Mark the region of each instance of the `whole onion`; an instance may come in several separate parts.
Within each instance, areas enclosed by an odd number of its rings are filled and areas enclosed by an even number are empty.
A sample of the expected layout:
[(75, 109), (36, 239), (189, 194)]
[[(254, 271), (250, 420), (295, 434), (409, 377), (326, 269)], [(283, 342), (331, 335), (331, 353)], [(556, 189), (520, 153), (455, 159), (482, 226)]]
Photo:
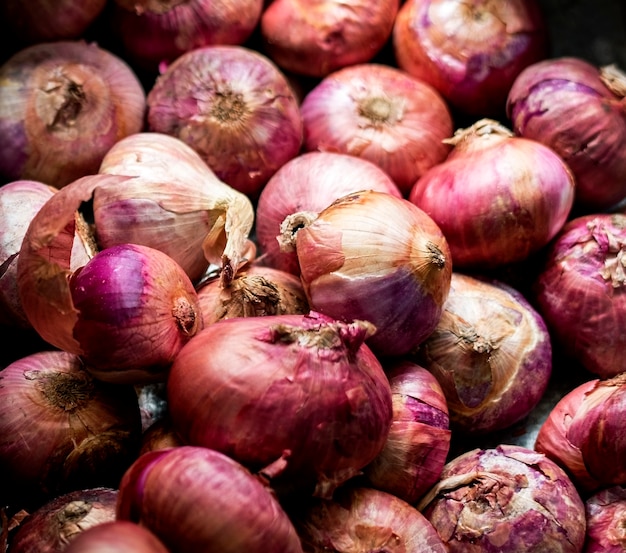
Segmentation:
[(533, 140), (515, 136), (510, 130), (491, 119), (482, 119), (466, 128), (458, 129), (450, 142), (455, 146), (446, 160), (432, 168), (419, 178), (410, 191), (409, 200), (429, 214), (439, 226), (448, 241), (456, 268), (492, 268), (525, 260), (528, 256), (546, 246), (566, 222), (574, 202), (575, 182), (570, 170), (559, 156), (547, 146)]
[(476, 449), (468, 451), (450, 460), (444, 468), (440, 480), (418, 506), (437, 531), (444, 542), (448, 553), (488, 553), (522, 551), (529, 553), (581, 553), (584, 541), (586, 520), (584, 504), (574, 485), (563, 470), (546, 456), (523, 447), (503, 444), (491, 449)]
[(587, 532), (584, 553), (622, 553), (626, 548), (626, 487), (620, 486), (612, 486), (599, 491), (588, 498), (585, 503), (587, 522)]
[(268, 57), (247, 47), (227, 45), (196, 48), (176, 58), (155, 81), (147, 96), (148, 115), (147, 120), (149, 130), (177, 137), (196, 150), (218, 177), (237, 190), (255, 199), (266, 182), (279, 167), (299, 153), (303, 137), (303, 126), (297, 98), (287, 78)]
[(119, 520), (114, 520), (85, 530), (78, 536), (64, 549), (64, 553), (169, 553), (167, 548), (163, 544), (152, 532), (145, 527), (129, 521)]
[(171, 553), (188, 553), (192, 551), (219, 551), (223, 553), (257, 553), (273, 551), (284, 553), (302, 553), (301, 545), (292, 523), (270, 489), (262, 481), (230, 457), (206, 447), (181, 446), (174, 448), (143, 453), (127, 471), (120, 482), (117, 520), (126, 520), (137, 523), (148, 529), (159, 538)]
[(626, 87), (626, 76), (614, 66), (597, 67), (589, 61), (573, 57), (560, 57), (538, 61), (523, 70), (512, 85), (507, 98), (507, 113), (516, 134), (542, 142), (558, 153), (567, 163), (576, 178), (576, 202), (580, 210), (588, 213), (608, 208), (626, 197)]
[(349, 2), (338, 2), (334, 0), (273, 0), (264, 10), (260, 20), (260, 30), (264, 49), (279, 66), (293, 73), (314, 77), (322, 77), (343, 67), (370, 61), (385, 45), (391, 34), (395, 18), (399, 8), (400, 0), (353, 0)]
[(285, 497), (304, 491), (321, 497), (330, 495), (337, 486), (360, 472), (382, 450), (392, 419), (392, 405), (389, 384), (379, 361), (363, 342), (371, 331), (371, 324), (359, 321), (345, 324), (312, 312), (308, 315), (281, 315), (225, 319), (211, 324), (193, 338), (178, 354), (170, 370), (167, 386), (168, 406), (174, 429), (185, 443), (219, 450), (255, 471), (263, 471), (270, 479), (272, 486)]
[(392, 178), (377, 165), (360, 157), (334, 152), (312, 151), (302, 153), (284, 164), (269, 180), (261, 192), (256, 207), (256, 239), (261, 250), (259, 263), (298, 275), (300, 271), (293, 243), (293, 236), (302, 224), (301, 212), (318, 213), (338, 198), (349, 193), (366, 189), (386, 192), (400, 198), (402, 194)]
[(562, 347), (566, 356), (574, 358), (587, 370), (603, 378), (611, 377), (624, 371), (623, 354), (626, 343), (626, 214), (590, 214), (577, 217), (569, 221), (555, 239), (546, 253), (544, 262), (533, 287), (533, 297), (538, 309), (551, 330), (553, 337)]
[(446, 398), (450, 414), (451, 427), (466, 434), (483, 434), (507, 428), (524, 418), (536, 407), (546, 391), (552, 372), (552, 348), (550, 335), (544, 320), (520, 292), (503, 282), (484, 279), (453, 271), (449, 293), (438, 325), (422, 344), (418, 353), (420, 363), (436, 377)]
[(0, 175), (8, 180), (36, 180), (60, 188), (77, 179), (97, 172), (102, 158), (108, 149), (120, 139), (143, 128), (146, 105), (145, 92), (136, 75), (123, 60), (95, 43), (88, 43), (82, 40), (36, 43), (21, 50), (6, 60), (0, 69)]
[(344, 68), (327, 75), (305, 97), (301, 105), (301, 112), (304, 124), (304, 150), (334, 151), (366, 159), (380, 166), (393, 180), (402, 192), (406, 194), (415, 181), (428, 169), (444, 160), (451, 147), (443, 141), (453, 133), (453, 121), (446, 102), (434, 88), (421, 79), (417, 79), (395, 67), (374, 63), (365, 63)]
[(449, 290), (452, 267), (450, 251), (441, 230), (426, 213), (407, 200), (383, 192), (364, 191), (345, 195), (332, 203), (295, 234), (296, 250), (301, 271), (301, 278), (311, 308), (334, 318), (346, 321), (357, 319), (370, 321), (376, 328), (375, 334), (368, 339), (368, 345), (379, 355), (399, 356), (412, 350), (427, 337), (437, 325)]
[(398, 12), (392, 35), (393, 49), (398, 66), (410, 74), (429, 83), (436, 88), (457, 111), (472, 116), (500, 118), (504, 112), (508, 92), (516, 77), (525, 67), (546, 57), (547, 53), (547, 31), (541, 6), (534, 0), (473, 0), (461, 2), (457, 0), (407, 0)]

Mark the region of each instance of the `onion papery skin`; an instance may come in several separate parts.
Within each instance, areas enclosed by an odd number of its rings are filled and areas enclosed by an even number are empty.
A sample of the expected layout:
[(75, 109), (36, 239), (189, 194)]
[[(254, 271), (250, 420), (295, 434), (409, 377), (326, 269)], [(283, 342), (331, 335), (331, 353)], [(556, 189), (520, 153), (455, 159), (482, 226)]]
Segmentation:
[(393, 402), (393, 420), (387, 440), (383, 449), (373, 462), (365, 468), (364, 473), (372, 487), (390, 493), (411, 504), (415, 504), (430, 487), (436, 483), (446, 462), (450, 448), (451, 434), (449, 426), (449, 413), (445, 396), (436, 378), (424, 368), (411, 361), (400, 360), (384, 367), (390, 382)]
[(55, 496), (28, 514), (15, 531), (9, 542), (8, 553), (30, 553), (36, 551), (42, 553), (54, 553), (63, 551), (84, 532), (91, 528), (113, 522), (115, 518), (118, 490), (112, 487), (95, 487), (76, 490)]
[(577, 360), (585, 369), (602, 378), (609, 378), (624, 371), (623, 354), (626, 343), (626, 214), (588, 214), (570, 220), (555, 239), (546, 253), (544, 263), (533, 285), (533, 300), (548, 325), (554, 338), (562, 347), (565, 354)]
[(296, 74), (319, 78), (346, 66), (368, 62), (381, 50), (390, 37), (400, 2), (396, 0), (353, 0), (349, 2), (337, 2), (333, 0), (273, 0), (261, 15), (260, 28), (264, 50), (283, 69)]
[(412, 505), (390, 493), (366, 487), (346, 485), (337, 490), (332, 499), (314, 499), (304, 503), (303, 508), (292, 515), (305, 552), (320, 553), (331, 551), (338, 553), (349, 553), (356, 551), (367, 553), (385, 552), (422, 553), (444, 553), (446, 549), (440, 537), (425, 517)]
[(444, 542), (448, 553), (493, 553), (505, 551), (523, 551), (529, 553), (581, 553), (583, 545), (586, 525), (584, 504), (574, 485), (563, 470), (544, 455), (520, 446), (503, 444), (491, 449), (474, 449), (452, 459), (445, 466), (440, 480), (418, 507), (435, 528)]
[(336, 487), (360, 472), (382, 449), (392, 421), (392, 404), (389, 383), (380, 363), (364, 341), (372, 330), (369, 323), (358, 321), (348, 324), (314, 313), (307, 315), (288, 315), (225, 319), (212, 324), (196, 335), (178, 354), (169, 373), (167, 391), (169, 411), (175, 430), (187, 444), (217, 449), (255, 471), (266, 471), (273, 486), (284, 497), (304, 492), (323, 497), (330, 495)]
[(219, 178), (237, 190), (256, 200), (263, 186), (279, 167), (299, 153), (303, 139), (303, 125), (298, 101), (294, 91), (286, 77), (268, 57), (247, 47), (235, 45), (199, 47), (182, 55), (172, 62), (156, 80), (147, 96), (147, 124), (149, 130), (174, 136), (184, 141), (196, 151)]
[(374, 63), (366, 63), (343, 68), (328, 75), (307, 93), (300, 107), (304, 125), (304, 150), (309, 151), (319, 150), (348, 154), (371, 161), (381, 167), (393, 180), (405, 196), (415, 181), (431, 167), (443, 161), (449, 153), (450, 146), (443, 141), (453, 133), (453, 120), (447, 104), (438, 91), (421, 79), (417, 79), (395, 67)]
[(19, 180), (4, 184), (0, 189), (0, 323), (26, 329), (31, 328), (30, 323), (21, 305), (17, 280), (17, 267), (19, 254), (23, 239), (32, 219), (42, 206), (57, 190), (39, 181)]
[(547, 245), (567, 221), (574, 202), (575, 182), (572, 173), (563, 161), (553, 150), (536, 141), (516, 136), (508, 129), (491, 119), (483, 119), (466, 128), (457, 130), (453, 139), (454, 147), (446, 160), (427, 171), (413, 186), (408, 199), (428, 213), (440, 227), (448, 242), (456, 268), (475, 269), (491, 269), (524, 260)]
[(274, 551), (284, 553), (302, 553), (300, 542), (292, 523), (270, 489), (262, 481), (233, 459), (217, 451), (204, 447), (183, 446), (142, 454), (127, 471), (121, 480), (117, 510), (117, 520), (128, 520), (148, 528), (162, 541), (171, 553), (186, 553), (192, 551), (219, 551), (225, 553), (237, 553), (243, 551), (251, 553)]
[(545, 58), (547, 54), (547, 31), (542, 11), (537, 2), (524, 0), (502, 1), (473, 0), (467, 3), (454, 0), (409, 0), (402, 5), (396, 18), (392, 35), (393, 49), (397, 65), (408, 73), (431, 84), (459, 112), (467, 116), (500, 118), (504, 114), (507, 95), (517, 75), (527, 66)]
[(439, 324), (421, 345), (418, 354), (419, 362), (435, 376), (443, 389), (449, 410), (451, 427), (466, 434), (484, 434), (507, 428), (526, 417), (538, 404), (546, 391), (552, 372), (552, 345), (548, 328), (540, 315), (520, 292), (503, 282), (479, 278), (453, 271), (450, 290)]
[(626, 488), (622, 486), (613, 486), (599, 491), (587, 498), (585, 505), (587, 520), (587, 536), (583, 553), (622, 553), (626, 547)]
[(240, 45), (247, 41), (259, 23), (263, 6), (263, 0), (113, 0), (111, 24), (122, 45), (125, 57), (135, 65), (145, 70), (156, 71), (161, 63), (169, 63), (181, 55), (193, 49), (210, 45)]
[(15, 503), (31, 502), (51, 498), (56, 494), (87, 487), (102, 486), (116, 487), (122, 473), (134, 459), (139, 450), (141, 434), (141, 419), (137, 397), (132, 387), (120, 386), (113, 387), (94, 379), (78, 356), (66, 352), (51, 350), (28, 355), (10, 364), (0, 372), (0, 466), (4, 480), (0, 493), (3, 500)]
[(269, 180), (261, 192), (256, 207), (256, 238), (261, 251), (259, 263), (298, 275), (300, 271), (296, 253), (292, 243), (294, 236), (301, 224), (300, 212), (318, 213), (343, 195), (365, 189), (386, 192), (394, 196), (401, 197), (402, 193), (390, 176), (376, 164), (360, 157), (334, 152), (313, 151), (302, 153), (284, 164)]
[(64, 549), (64, 553), (169, 553), (169, 551), (157, 537), (145, 527), (129, 521), (115, 520), (86, 530), (78, 536)]
[(439, 320), (450, 285), (452, 261), (447, 242), (440, 229), (426, 213), (407, 200), (381, 192), (364, 191), (346, 195), (335, 201), (295, 234), (296, 250), (301, 271), (301, 278), (311, 308), (336, 319), (347, 321), (357, 319), (370, 321), (377, 329), (367, 342), (378, 356), (400, 356), (413, 350), (433, 331)]
[(82, 40), (36, 43), (19, 51), (0, 66), (0, 134), (3, 138), (0, 150), (0, 175), (7, 180), (36, 180), (60, 188), (79, 178), (96, 173), (102, 158), (108, 149), (120, 139), (143, 128), (146, 105), (145, 91), (133, 70), (119, 57), (95, 44)]
[(626, 77), (622, 76), (622, 88), (620, 92), (609, 83), (607, 68), (599, 68), (584, 59), (572, 57), (561, 57), (543, 60), (529, 66), (520, 73), (512, 85), (507, 98), (507, 113), (516, 134), (542, 142), (558, 153), (570, 167), (576, 179), (576, 203), (579, 210), (587, 213), (605, 210), (626, 197), (626, 101), (624, 101)]

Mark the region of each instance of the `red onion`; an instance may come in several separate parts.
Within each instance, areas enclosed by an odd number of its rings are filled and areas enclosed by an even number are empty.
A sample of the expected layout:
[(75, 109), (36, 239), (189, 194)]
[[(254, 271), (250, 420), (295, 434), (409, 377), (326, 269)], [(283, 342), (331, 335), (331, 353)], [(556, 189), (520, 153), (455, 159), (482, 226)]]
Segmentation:
[(303, 135), (302, 120), (296, 96), (285, 76), (270, 59), (256, 51), (242, 46), (208, 46), (192, 50), (180, 56), (157, 78), (147, 97), (149, 130), (175, 136), (179, 138), (195, 149), (219, 178), (237, 190), (253, 198), (257, 197), (263, 186), (276, 170), (300, 151)]
[(393, 421), (383, 450), (363, 472), (372, 486), (413, 504), (438, 480), (446, 462), (450, 447), (451, 433), (449, 427), (449, 414), (445, 396), (441, 387), (433, 375), (424, 368), (408, 360), (400, 360), (384, 367), (389, 378), (393, 402)]
[(408, 193), (415, 180), (431, 167), (444, 160), (451, 147), (442, 141), (453, 133), (453, 122), (447, 104), (436, 90), (424, 81), (417, 79), (394, 67), (373, 63), (367, 63), (344, 68), (327, 76), (306, 95), (301, 105), (301, 111), (304, 124), (304, 146), (306, 150), (334, 151), (359, 157), (375, 163), (388, 173), (403, 193)]
[(576, 178), (576, 201), (580, 209), (589, 212), (605, 209), (626, 198), (626, 86), (626, 75), (620, 73), (615, 66), (598, 67), (585, 60), (572, 57), (561, 57), (543, 60), (531, 65), (519, 74), (509, 92), (507, 102), (507, 113), (512, 123), (513, 130), (519, 135), (540, 141), (553, 149), (565, 160)]
[(398, 12), (392, 35), (393, 48), (398, 66), (410, 74), (431, 84), (460, 112), (474, 116), (500, 117), (504, 113), (507, 94), (516, 77), (525, 67), (546, 57), (547, 53), (547, 32), (541, 8), (535, 0), (513, 0), (505, 1), (475, 0), (460, 2), (456, 0), (407, 0)]
[(146, 101), (144, 90), (136, 75), (122, 59), (93, 43), (77, 40), (35, 44), (16, 53), (0, 66), (0, 134), (3, 138), (3, 146), (0, 150), (0, 174), (9, 180), (37, 180), (56, 187), (62, 187), (79, 178), (97, 172), (102, 157), (113, 144), (125, 136), (139, 131), (143, 126)]
[(259, 479), (230, 457), (206, 447), (181, 446), (174, 448), (146, 453), (139, 457), (123, 476), (120, 485), (117, 519), (133, 521), (147, 528), (160, 539), (171, 553), (188, 553), (194, 551), (219, 551), (223, 553), (260, 552), (302, 553), (302, 548), (292, 523), (270, 489)]
[(349, 2), (338, 2), (334, 0), (274, 0), (265, 8), (260, 21), (260, 29), (264, 49), (279, 66), (293, 73), (314, 77), (322, 77), (343, 67), (370, 61), (383, 47), (391, 35), (394, 21), (400, 4), (399, 0), (353, 0)]
[(581, 553), (585, 536), (585, 513), (584, 504), (574, 485), (560, 467), (543, 455), (520, 446), (500, 445), (493, 449), (474, 449), (452, 459), (445, 466), (440, 480), (418, 507), (433, 525), (444, 542), (448, 553), (488, 553), (521, 551), (528, 553)]
[(379, 355), (401, 355), (412, 350), (428, 336), (437, 325), (449, 290), (452, 267), (450, 252), (446, 241), (439, 228), (427, 214), (407, 200), (383, 192), (365, 191), (345, 195), (320, 212), (317, 217), (295, 234), (296, 250), (301, 270), (301, 278), (311, 308), (334, 318), (347, 321), (355, 319), (367, 320), (377, 328), (375, 334), (368, 339), (368, 344)]
[(155, 421), (143, 432), (140, 454), (150, 451), (163, 449), (185, 445), (182, 440), (175, 431), (170, 417), (167, 413), (163, 416)]
[(59, 351), (45, 351), (29, 355), (12, 363), (0, 371), (0, 471), (3, 476), (2, 496), (22, 505), (34, 498), (49, 498), (56, 494), (83, 487), (102, 486), (116, 487), (119, 478), (138, 452), (140, 443), (141, 423), (137, 397), (132, 387), (107, 385), (94, 379), (77, 355)]
[(626, 343), (626, 214), (591, 214), (574, 218), (567, 223), (546, 253), (545, 262), (536, 280), (534, 288), (534, 299), (555, 340), (562, 346), (565, 354), (577, 360), (585, 369), (603, 378), (611, 377), (624, 371), (623, 354)]
[(150, 530), (138, 524), (129, 521), (115, 520), (86, 530), (78, 536), (64, 549), (64, 553), (169, 553), (168, 549), (161, 542)]
[(451, 141), (454, 148), (445, 161), (430, 169), (414, 185), (409, 196), (410, 200), (429, 214), (440, 227), (449, 243), (456, 268), (492, 268), (524, 260), (531, 254), (543, 248), (559, 231), (569, 216), (574, 200), (575, 181), (567, 166), (553, 150), (536, 141), (515, 136), (510, 130), (490, 119), (481, 119), (467, 128), (458, 129)]
[(422, 344), (418, 353), (421, 364), (435, 376), (443, 389), (449, 410), (452, 429), (459, 429), (465, 434), (483, 434), (507, 428), (526, 417), (538, 404), (546, 391), (552, 371), (552, 351), (550, 335), (543, 319), (520, 292), (503, 282), (488, 280), (453, 272), (450, 290), (439, 324)]
[(622, 553), (626, 548), (626, 487), (613, 486), (599, 491), (587, 499), (585, 504), (587, 519), (587, 532), (584, 553)]
[(264, 470), (271, 479), (272, 486), (285, 496), (304, 490), (321, 497), (330, 495), (336, 486), (359, 473), (382, 450), (392, 419), (392, 405), (389, 384), (378, 359), (363, 342), (371, 331), (371, 324), (359, 321), (348, 324), (313, 313), (309, 315), (282, 315), (228, 319), (215, 322), (196, 335), (178, 354), (170, 370), (167, 389), (169, 409), (174, 428), (185, 443), (220, 450), (255, 471)]

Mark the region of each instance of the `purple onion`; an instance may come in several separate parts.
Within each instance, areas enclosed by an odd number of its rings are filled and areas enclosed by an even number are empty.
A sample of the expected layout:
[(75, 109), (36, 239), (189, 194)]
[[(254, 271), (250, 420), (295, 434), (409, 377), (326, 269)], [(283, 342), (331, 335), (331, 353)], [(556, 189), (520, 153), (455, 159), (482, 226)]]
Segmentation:
[(582, 553), (623, 553), (626, 549), (626, 486), (612, 486), (599, 491), (587, 498), (585, 504), (587, 520), (587, 530), (585, 546)]

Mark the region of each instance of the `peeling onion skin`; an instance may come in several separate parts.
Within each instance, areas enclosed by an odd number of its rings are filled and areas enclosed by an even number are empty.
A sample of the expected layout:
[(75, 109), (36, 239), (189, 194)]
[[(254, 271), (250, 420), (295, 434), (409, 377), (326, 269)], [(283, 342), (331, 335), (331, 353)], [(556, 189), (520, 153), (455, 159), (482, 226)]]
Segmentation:
[(60, 188), (79, 178), (96, 173), (102, 158), (108, 149), (120, 139), (143, 128), (146, 105), (146, 95), (138, 78), (125, 61), (94, 43), (76, 40), (34, 44), (19, 51), (0, 66), (0, 134), (3, 138), (0, 150), (0, 175), (9, 180), (36, 180)]
[(302, 553), (300, 541), (290, 520), (270, 489), (258, 478), (233, 459), (219, 452), (205, 447), (182, 446), (143, 454), (127, 471), (120, 482), (117, 520), (128, 520), (146, 527), (162, 541), (171, 553), (187, 553), (191, 551), (219, 551), (224, 553), (259, 552)]
[(574, 218), (567, 223), (546, 252), (544, 263), (533, 285), (532, 295), (539, 311), (548, 325), (554, 338), (561, 344), (565, 353), (575, 359), (587, 370), (601, 378), (609, 378), (624, 371), (623, 354), (626, 347), (626, 214), (590, 214)]
[(587, 535), (583, 553), (622, 553), (626, 548), (626, 488), (622, 486), (614, 486), (598, 491), (587, 499), (585, 504), (587, 519)]
[(146, 528), (130, 521), (116, 520), (83, 531), (64, 549), (64, 553), (169, 553), (169, 551), (157, 537)]
[(455, 267), (470, 269), (492, 269), (524, 260), (547, 245), (565, 224), (573, 206), (575, 191), (574, 177), (565, 163), (553, 150), (536, 141), (515, 136), (509, 129), (490, 119), (481, 119), (469, 127), (457, 130), (451, 142), (454, 146), (446, 160), (432, 168), (419, 178), (410, 191), (409, 200), (428, 213), (440, 227), (449, 243)]
[[(602, 211), (611, 207), (626, 197), (626, 100), (626, 75), (618, 73), (614, 66), (599, 68), (585, 60), (573, 57), (562, 57), (543, 60), (531, 65), (521, 72), (512, 85), (507, 98), (507, 113), (516, 134), (542, 142), (558, 153), (570, 167), (576, 179), (576, 203), (579, 210), (587, 213)], [(573, 119), (571, 113), (577, 113)]]
[(421, 79), (417, 79), (397, 68), (376, 63), (366, 63), (343, 68), (326, 76), (306, 95), (300, 107), (304, 124), (304, 150), (309, 151), (317, 150), (344, 153), (368, 160), (378, 165), (391, 177), (403, 194), (407, 195), (414, 182), (426, 171), (444, 160), (450, 151), (450, 146), (443, 141), (453, 133), (453, 121), (448, 105), (438, 91)]
[(407, 200), (376, 191), (364, 191), (346, 195), (332, 203), (295, 234), (296, 250), (301, 270), (301, 279), (312, 309), (337, 319), (347, 321), (357, 319), (370, 321), (376, 328), (376, 333), (366, 341), (378, 356), (400, 356), (413, 350), (435, 329), (442, 312), (444, 303), (449, 291), (452, 268), (452, 260), (447, 242), (440, 229), (426, 213)]
[(303, 124), (297, 97), (287, 78), (268, 57), (247, 47), (235, 45), (199, 47), (182, 55), (163, 70), (149, 91), (147, 98), (147, 124), (149, 130), (177, 137), (193, 148), (221, 180), (255, 201), (263, 186), (279, 167), (299, 153), (303, 139)]
[(393, 24), (400, 5), (399, 0), (352, 0), (348, 2), (338, 2), (334, 0), (274, 0), (265, 8), (260, 21), (260, 28), (264, 49), (277, 64), (286, 70), (297, 74), (319, 78), (346, 66), (368, 62), (381, 50), (391, 35)]
[(518, 74), (527, 66), (547, 57), (547, 31), (541, 7), (533, 0), (494, 1), (490, 0), (472, 0), (466, 3), (455, 0), (409, 0), (402, 5), (396, 18), (392, 35), (392, 43), (396, 61), (399, 67), (408, 73), (429, 83), (436, 88), (457, 111), (470, 116), (499, 118), (503, 116), (508, 92)]
[(447, 553), (495, 553), (505, 551), (523, 551), (527, 553), (581, 553), (585, 536), (586, 521), (584, 504), (574, 485), (562, 469), (544, 455), (520, 446), (502, 444), (493, 449), (468, 451), (449, 461), (444, 469), (440, 480), (422, 501), (418, 507), (435, 528), (447, 547)]

